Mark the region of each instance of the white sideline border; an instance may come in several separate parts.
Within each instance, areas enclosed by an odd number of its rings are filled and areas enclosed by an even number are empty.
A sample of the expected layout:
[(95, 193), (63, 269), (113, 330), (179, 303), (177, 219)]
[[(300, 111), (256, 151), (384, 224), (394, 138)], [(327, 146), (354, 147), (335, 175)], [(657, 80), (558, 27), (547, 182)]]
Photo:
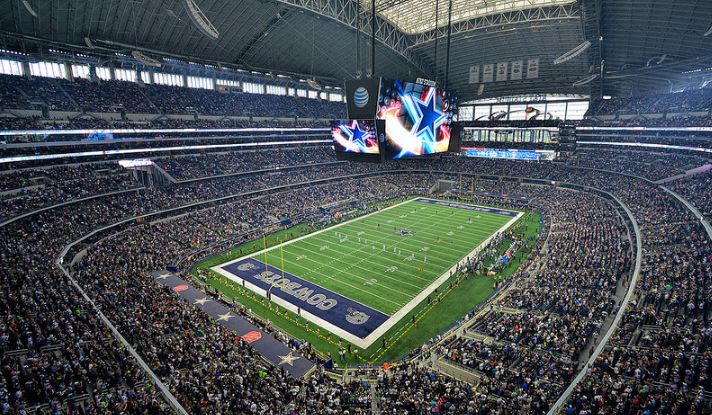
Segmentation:
[[(323, 328), (362, 349), (366, 349), (382, 336), (447, 280), (454, 271), (474, 256), (493, 239), (501, 234), (523, 216), (525, 212), (520, 212), (511, 219), (454, 265), (424, 289), (365, 338), (361, 338), (302, 309), (300, 315), (307, 320)], [(277, 248), (281, 245), (276, 245), (209, 268), (210, 270), (226, 278), (247, 288), (263, 297), (267, 296), (267, 291), (223, 269), (224, 266), (250, 258), (256, 257)], [(356, 217), (342, 223), (307, 234), (285, 242), (281, 246), (289, 245), (296, 242), (368, 217), (387, 210), (411, 203), (419, 199), (426, 200), (440, 201), (442, 200), (423, 197), (415, 197), (410, 199), (365, 215)], [(273, 294), (271, 301), (297, 314), (299, 307)], [(466, 203), (461, 203), (472, 206), (487, 207)], [(497, 209), (504, 211), (512, 211), (507, 209)]]

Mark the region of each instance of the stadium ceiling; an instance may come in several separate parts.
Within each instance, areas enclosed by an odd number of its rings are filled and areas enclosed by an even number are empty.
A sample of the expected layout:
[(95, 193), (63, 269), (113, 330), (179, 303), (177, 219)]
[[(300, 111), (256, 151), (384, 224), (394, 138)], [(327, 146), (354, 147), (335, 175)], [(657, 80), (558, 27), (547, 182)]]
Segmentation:
[(599, 0), (595, 2), (584, 2), (585, 26), (587, 38), (594, 43), (591, 53), (593, 62), (605, 61), (605, 77), (603, 93), (607, 95), (635, 95), (650, 92), (666, 92), (702, 86), (712, 78), (712, 34), (705, 35), (712, 26), (712, 1), (706, 0)]
[[(541, 93), (611, 94), (622, 95), (671, 87), (690, 78), (686, 71), (703, 70), (696, 77), (702, 79), (712, 65), (712, 36), (703, 36), (712, 24), (712, 1), (702, 0), (452, 0), (453, 13), (450, 70), (446, 77), (447, 15), (450, 0), (376, 0), (376, 74), (405, 80), (423, 77), (445, 82), (464, 100), (506, 95)], [(21, 0), (0, 0), (0, 46), (39, 55), (49, 47), (64, 47), (89, 53), (142, 51), (153, 56), (175, 56), (202, 62), (230, 64), (246, 69), (292, 74), (338, 84), (345, 79), (367, 76), (370, 69), (371, 2), (367, 0), (194, 0), (220, 35), (215, 40), (194, 26), (183, 0), (27, 0), (37, 16), (30, 14)], [(482, 83), (483, 65), (523, 61), (534, 58), (540, 58), (538, 78)], [(588, 40), (593, 46), (565, 63), (554, 65), (553, 60)], [(573, 83), (600, 73), (600, 61), (605, 61), (603, 91), (599, 80), (576, 87)], [(479, 81), (470, 83), (470, 67), (479, 67)], [(84, 45), (89, 37), (93, 50)]]
[[(376, 0), (376, 11), (383, 17), (391, 22), (402, 31), (408, 34), (422, 33), (440, 27), (445, 27), (448, 23), (448, 10), (449, 4), (448, 0)], [(519, 11), (540, 7), (562, 5), (575, 3), (575, 0), (452, 0), (452, 23), (457, 23), (486, 16)], [(371, 0), (361, 0), (364, 8), (370, 8)]]

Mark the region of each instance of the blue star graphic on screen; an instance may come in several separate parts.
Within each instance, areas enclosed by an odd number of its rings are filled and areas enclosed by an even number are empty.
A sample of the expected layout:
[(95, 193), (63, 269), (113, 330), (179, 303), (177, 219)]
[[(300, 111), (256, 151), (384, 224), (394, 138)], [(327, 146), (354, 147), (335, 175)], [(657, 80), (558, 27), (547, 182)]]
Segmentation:
[(435, 89), (431, 88), (426, 97), (425, 101), (422, 101), (418, 98), (414, 99), (415, 107), (417, 111), (418, 115), (414, 121), (416, 121), (414, 130), (416, 136), (424, 135), (424, 144), (435, 142), (438, 138), (436, 135), (440, 127), (447, 118), (446, 114), (436, 107), (437, 98), (435, 94)]
[(340, 127), (344, 133), (345, 133), (349, 140), (355, 144), (361, 149), (368, 147), (366, 140), (371, 134), (371, 133), (367, 131), (363, 131), (357, 121), (353, 121), (349, 126), (345, 125)]

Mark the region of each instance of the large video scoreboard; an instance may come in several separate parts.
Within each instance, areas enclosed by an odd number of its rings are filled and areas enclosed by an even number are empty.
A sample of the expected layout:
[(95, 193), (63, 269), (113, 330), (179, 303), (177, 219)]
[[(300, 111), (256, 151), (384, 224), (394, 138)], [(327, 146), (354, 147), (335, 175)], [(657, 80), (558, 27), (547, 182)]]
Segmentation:
[[(379, 162), (384, 160), (385, 152), (383, 149), (384, 133), (385, 127), (383, 121), (371, 119), (365, 120), (345, 120), (333, 121), (331, 124), (331, 132), (335, 151), (338, 160), (349, 160)], [(378, 132), (380, 130), (380, 139)]]
[(378, 154), (382, 160), (422, 156), (459, 150), (459, 133), (453, 121), (456, 110), (456, 99), (446, 92), (434, 86), (381, 78), (351, 81), (346, 83), (347, 105), (349, 120), (343, 120), (332, 123), (332, 135), (337, 156), (342, 159), (375, 161), (374, 154)]

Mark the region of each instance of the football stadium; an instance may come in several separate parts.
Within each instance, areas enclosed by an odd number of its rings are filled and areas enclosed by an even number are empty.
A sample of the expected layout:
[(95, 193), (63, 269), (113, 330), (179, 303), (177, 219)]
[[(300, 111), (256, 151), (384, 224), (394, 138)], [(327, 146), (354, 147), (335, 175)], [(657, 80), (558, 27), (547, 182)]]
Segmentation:
[(687, 0), (0, 0), (0, 359), (0, 410), (6, 415), (86, 414), (419, 415), (712, 415), (712, 1)]

